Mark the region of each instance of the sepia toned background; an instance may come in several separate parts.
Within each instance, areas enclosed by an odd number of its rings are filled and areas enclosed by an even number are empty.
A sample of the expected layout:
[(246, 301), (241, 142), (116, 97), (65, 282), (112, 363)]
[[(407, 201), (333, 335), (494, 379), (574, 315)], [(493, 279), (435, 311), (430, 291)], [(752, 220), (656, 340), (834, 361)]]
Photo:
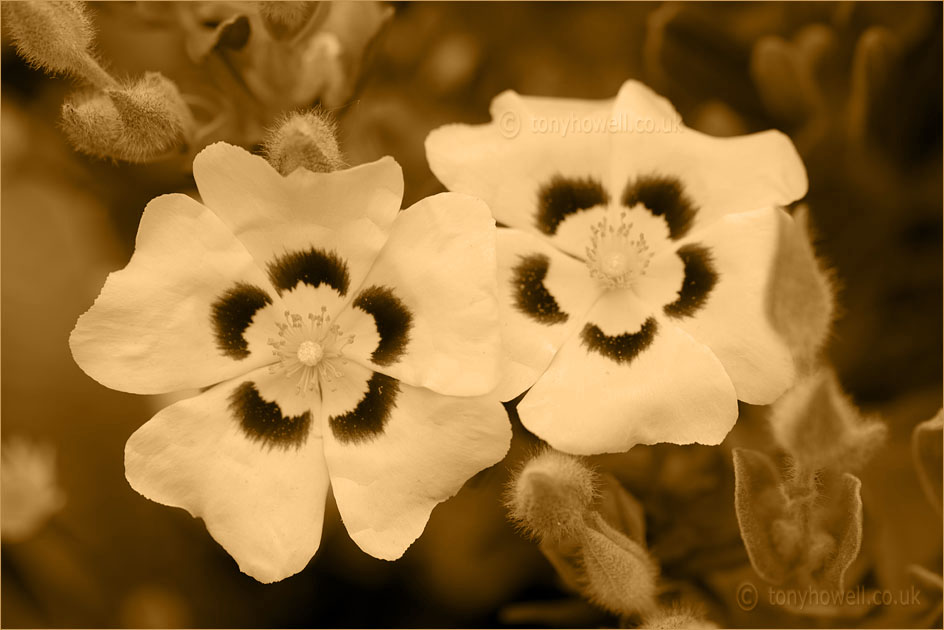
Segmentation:
[[(487, 123), (490, 99), (507, 88), (525, 94), (580, 98), (611, 98), (627, 78), (640, 79), (674, 102), (687, 125), (718, 136), (780, 128), (794, 139), (810, 175), (809, 205), (818, 251), (838, 281), (840, 312), (827, 350), (844, 386), (864, 409), (879, 415), (890, 425), (889, 443), (862, 474), (866, 524), (863, 550), (851, 573), (874, 588), (905, 589), (914, 584), (909, 564), (941, 572), (941, 515), (924, 499), (911, 459), (910, 430), (942, 407), (942, 5), (934, 3), (826, 3), (604, 3), (400, 4), (366, 50), (349, 98), (328, 107), (339, 121), (341, 146), (350, 165), (393, 155), (407, 178), (404, 206), (443, 189), (427, 167), (422, 143), (430, 130), (448, 122)], [(615, 620), (566, 594), (542, 554), (507, 522), (499, 499), (510, 468), (538, 443), (518, 425), (508, 460), (478, 475), (453, 499), (436, 508), (425, 533), (396, 564), (366, 556), (349, 539), (330, 500), (321, 548), (305, 572), (277, 584), (265, 586), (240, 573), (233, 561), (186, 512), (153, 504), (132, 491), (123, 477), (123, 443), (168, 399), (123, 394), (100, 387), (73, 364), (67, 341), (76, 318), (92, 304), (108, 273), (126, 265), (143, 206), (157, 194), (194, 188), (185, 160), (138, 166), (91, 159), (72, 152), (57, 125), (60, 106), (71, 85), (30, 68), (16, 56), (5, 33), (2, 52), (2, 223), (0, 227), (0, 290), (2, 294), (2, 434), (4, 445), (17, 436), (52, 445), (64, 504), (26, 540), (4, 541), (2, 551), (2, 623), (4, 627), (613, 626)], [(742, 406), (741, 420), (723, 447), (639, 446), (626, 455), (595, 458), (646, 505), (650, 547), (670, 585), (702, 602), (710, 620), (734, 627), (926, 627), (939, 622), (940, 592), (926, 591), (923, 605), (849, 610), (849, 618), (822, 620), (763, 605), (746, 612), (734, 604), (736, 587), (753, 576), (734, 519), (730, 447), (764, 440), (763, 409)], [(93, 4), (100, 56), (119, 74), (156, 70), (198, 85), (211, 70), (183, 68), (180, 37), (129, 19), (131, 3)], [(863, 63), (861, 50), (875, 33), (885, 34)], [(816, 45), (819, 59), (810, 74), (802, 64)]]

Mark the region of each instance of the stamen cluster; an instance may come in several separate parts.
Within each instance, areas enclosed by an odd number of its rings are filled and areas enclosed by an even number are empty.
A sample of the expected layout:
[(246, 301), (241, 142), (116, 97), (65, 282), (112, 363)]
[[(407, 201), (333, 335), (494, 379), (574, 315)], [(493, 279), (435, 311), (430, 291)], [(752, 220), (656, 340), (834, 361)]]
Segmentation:
[(611, 289), (630, 286), (634, 280), (645, 274), (654, 253), (648, 245), (644, 233), (640, 232), (633, 238), (633, 223), (628, 221), (627, 211), (622, 211), (619, 216), (619, 222), (615, 225), (611, 224), (609, 215), (604, 216), (602, 220), (591, 227), (591, 238), (586, 250), (587, 263), (592, 276)]
[(320, 315), (308, 313), (307, 320), (300, 315), (286, 310), (284, 314), (284, 322), (277, 322), (279, 338), (270, 338), (268, 342), (279, 362), (270, 366), (270, 373), (282, 372), (286, 378), (298, 378), (297, 393), (313, 392), (321, 383), (327, 383), (341, 376), (335, 360), (343, 357), (343, 349), (354, 342), (354, 335), (344, 336), (338, 324), (332, 323), (326, 307), (322, 307)]

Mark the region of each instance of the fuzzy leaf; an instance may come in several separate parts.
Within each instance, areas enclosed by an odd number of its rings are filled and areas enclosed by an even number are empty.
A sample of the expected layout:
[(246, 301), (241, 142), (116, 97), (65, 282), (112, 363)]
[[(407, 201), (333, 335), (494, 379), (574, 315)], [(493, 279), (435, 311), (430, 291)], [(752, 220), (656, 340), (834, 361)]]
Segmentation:
[(646, 545), (645, 522), (645, 516), (642, 504), (610, 473), (599, 474), (598, 501), (596, 508), (609, 524), (617, 530), (626, 534), (635, 542), (641, 545)]
[(798, 555), (799, 533), (793, 531), (788, 514), (788, 498), (782, 489), (780, 476), (773, 462), (763, 453), (747, 449), (734, 449), (735, 493), (735, 507), (742, 538), (752, 565), (762, 578), (774, 584), (782, 584), (790, 575), (792, 562)]
[(770, 421), (775, 439), (803, 467), (813, 471), (828, 468), (842, 471), (860, 468), (885, 440), (888, 430), (881, 421), (863, 416), (852, 402), (842, 391), (835, 373), (832, 369), (822, 367), (802, 379), (772, 406)]
[(859, 554), (862, 537), (862, 519), (861, 482), (856, 476), (845, 473), (834, 487), (832, 495), (825, 498), (824, 505), (814, 514), (814, 534), (812, 542), (808, 547), (808, 561), (811, 565), (814, 587), (827, 590), (840, 591), (844, 588), (844, 577), (846, 571)]
[(791, 350), (799, 373), (805, 372), (812, 364), (828, 337), (834, 314), (834, 289), (830, 277), (817, 260), (811, 241), (808, 208), (804, 204), (795, 211), (792, 222), (783, 222), (779, 235), (777, 256), (772, 271), (773, 279), (768, 297), (768, 312), (773, 326), (786, 340)]
[(932, 419), (923, 422), (915, 427), (912, 436), (912, 446), (914, 461), (921, 484), (929, 500), (940, 514), (942, 511), (942, 476), (941, 472), (944, 467), (944, 458), (942, 445), (944, 430), (944, 409)]

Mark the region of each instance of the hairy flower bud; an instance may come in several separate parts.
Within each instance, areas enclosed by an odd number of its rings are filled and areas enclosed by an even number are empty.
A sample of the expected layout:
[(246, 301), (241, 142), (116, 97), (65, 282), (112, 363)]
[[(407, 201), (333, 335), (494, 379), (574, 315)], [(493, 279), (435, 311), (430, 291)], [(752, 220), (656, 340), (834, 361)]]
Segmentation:
[(887, 427), (877, 419), (866, 419), (842, 391), (834, 371), (822, 366), (817, 371), (803, 379), (773, 405), (770, 421), (776, 441), (792, 455), (801, 466), (814, 470), (830, 467), (842, 470), (852, 470), (861, 466), (884, 441), (887, 433)]
[(646, 614), (655, 609), (657, 567), (644, 548), (608, 525), (602, 518), (596, 517), (585, 531), (581, 556), (585, 580), (584, 592), (591, 601), (612, 612), (623, 615)]
[(305, 1), (261, 1), (256, 3), (262, 21), (267, 31), (276, 39), (283, 39), (291, 37), (300, 31), (312, 17), (318, 8), (319, 2)]
[(583, 522), (596, 494), (596, 476), (579, 458), (549, 449), (528, 462), (512, 482), (506, 500), (511, 518), (535, 538), (557, 540), (575, 536), (583, 527)]
[(114, 103), (123, 124), (128, 133), (144, 151), (155, 154), (163, 153), (184, 143), (194, 125), (192, 115), (175, 84), (159, 73), (147, 71), (143, 79), (129, 88), (120, 90), (111, 90), (107, 92)]
[(114, 80), (98, 65), (89, 52), (93, 41), (94, 33), (91, 21), (82, 2), (68, 1), (48, 1), (30, 0), (21, 2), (3, 2), (3, 12), (4, 22), (10, 32), (19, 54), (31, 65), (51, 73), (71, 74), (84, 78), (97, 86), (114, 85)]
[(110, 158), (132, 162), (145, 162), (162, 157), (175, 148), (185, 144), (193, 126), (192, 116), (173, 83), (158, 73), (147, 73), (143, 79), (128, 87), (78, 95), (63, 105), (62, 114), (63, 127), (71, 143), (81, 152), (100, 158)]
[(344, 164), (338, 144), (334, 123), (318, 111), (312, 110), (305, 113), (293, 113), (273, 131), (268, 136), (264, 143), (264, 149), (270, 163), (283, 175), (288, 175), (298, 168), (302, 167), (314, 172), (329, 172), (343, 168)]
[(113, 156), (114, 148), (118, 145), (121, 132), (121, 124), (115, 104), (104, 92), (74, 94), (63, 104), (61, 114), (62, 126), (70, 142), (78, 151), (96, 157), (104, 158)]
[(645, 618), (640, 628), (648, 630), (709, 630), (719, 627), (713, 623), (702, 618), (702, 614), (698, 611), (691, 608), (677, 605), (671, 607), (660, 609), (651, 615)]

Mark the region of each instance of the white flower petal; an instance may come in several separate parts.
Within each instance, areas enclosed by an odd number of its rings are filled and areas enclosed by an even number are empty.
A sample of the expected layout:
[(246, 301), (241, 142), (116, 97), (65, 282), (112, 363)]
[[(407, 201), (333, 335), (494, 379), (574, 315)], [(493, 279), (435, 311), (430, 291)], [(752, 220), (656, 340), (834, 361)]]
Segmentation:
[(575, 260), (556, 249), (541, 237), (515, 229), (500, 228), (498, 232), (499, 293), (502, 335), (506, 357), (503, 379), (496, 393), (501, 400), (510, 400), (530, 387), (545, 370), (566, 338), (580, 326), (586, 313), (602, 291), (590, 276), (585, 263)]
[(272, 361), (266, 344), (264, 305), (279, 301), (273, 287), (245, 248), (210, 210), (183, 194), (160, 196), (149, 203), (141, 220), (134, 254), (126, 268), (110, 275), (93, 307), (79, 319), (69, 341), (74, 359), (85, 372), (109, 388), (136, 393), (149, 394), (206, 386), (235, 376)]
[(719, 444), (733, 426), (738, 414), (735, 391), (721, 364), (712, 352), (658, 314), (654, 314), (629, 291), (618, 291), (603, 296), (590, 311), (584, 327), (566, 341), (546, 372), (518, 405), (518, 413), (525, 426), (558, 450), (578, 454), (588, 454), (625, 451), (637, 444), (651, 444), (661, 442)]
[(386, 232), (398, 212), (403, 190), (402, 171), (390, 157), (350, 169), (329, 173), (313, 173), (301, 168), (284, 178), (262, 158), (237, 147), (217, 142), (204, 149), (194, 160), (194, 176), (202, 199), (246, 246), (262, 267), (269, 271), (271, 265), (289, 265), (288, 276), (296, 278), (306, 271), (310, 281), (318, 281), (325, 264), (321, 259), (304, 259), (312, 249), (318, 254), (338, 257), (346, 270), (350, 289), (358, 286), (386, 239)]
[(481, 395), (495, 388), (499, 376), (500, 338), (496, 290), (495, 227), (487, 207), (478, 199), (455, 193), (445, 193), (428, 198), (403, 211), (391, 227), (389, 240), (359, 290), (353, 293), (352, 307), (339, 316), (338, 322), (344, 332), (355, 334), (355, 346), (347, 355), (369, 367), (411, 384), (449, 395)]
[(762, 207), (792, 203), (806, 194), (808, 183), (805, 168), (790, 139), (781, 132), (772, 130), (740, 137), (715, 138), (684, 127), (671, 104), (640, 83), (631, 80), (623, 85), (612, 109), (615, 120), (626, 120), (626, 126), (635, 130), (631, 133), (613, 134), (610, 177), (609, 183), (614, 196), (622, 198), (629, 183), (634, 182), (641, 176), (675, 177), (681, 185), (681, 191), (694, 205), (692, 223), (704, 226), (727, 214), (754, 210)]
[(689, 315), (683, 314), (671, 318), (677, 325), (712, 350), (724, 366), (734, 385), (739, 399), (752, 404), (769, 404), (779, 397), (793, 382), (795, 375), (794, 361), (786, 341), (774, 328), (769, 313), (774, 266), (781, 234), (791, 227), (792, 220), (783, 210), (768, 208), (750, 212), (728, 215), (704, 229), (696, 231), (684, 240), (693, 246), (704, 247), (716, 279), (703, 304)]
[(131, 436), (125, 450), (126, 475), (131, 486), (146, 498), (165, 505), (179, 507), (204, 520), (211, 535), (235, 558), (241, 570), (262, 582), (279, 581), (304, 569), (319, 545), (328, 483), (317, 408), (309, 411), (307, 418), (285, 419), (279, 408), (263, 407), (247, 393), (246, 384), (277, 378), (260, 369), (251, 374), (223, 383), (194, 398), (181, 401), (163, 410)]
[[(491, 104), (492, 123), (482, 125), (453, 124), (434, 130), (426, 140), (427, 159), (433, 172), (450, 190), (470, 194), (485, 200), (500, 223), (524, 230), (538, 232), (552, 228), (538, 220), (541, 190), (550, 185), (556, 175), (579, 182), (587, 178), (602, 184), (607, 176), (609, 144), (609, 135), (598, 130), (608, 123), (612, 101), (588, 101), (524, 97), (507, 90), (496, 97)], [(554, 203), (555, 216), (568, 204), (564, 202)], [(582, 133), (584, 122), (598, 131)], [(574, 125), (581, 127), (577, 132), (570, 128)]]
[[(511, 430), (504, 408), (494, 396), (470, 397), (448, 397), (358, 367), (345, 372), (345, 378), (357, 383), (380, 376), (384, 393), (368, 398), (345, 419), (325, 416), (323, 428), (326, 456), (333, 492), (348, 532), (361, 549), (377, 558), (392, 560), (399, 558), (423, 531), (434, 506), (457, 493), (468, 478), (503, 458), (509, 446)], [(325, 408), (342, 408), (350, 404), (349, 390), (339, 393), (325, 392)], [(345, 399), (344, 404), (336, 405), (329, 400), (333, 394)], [(360, 389), (356, 383), (350, 391)]]

